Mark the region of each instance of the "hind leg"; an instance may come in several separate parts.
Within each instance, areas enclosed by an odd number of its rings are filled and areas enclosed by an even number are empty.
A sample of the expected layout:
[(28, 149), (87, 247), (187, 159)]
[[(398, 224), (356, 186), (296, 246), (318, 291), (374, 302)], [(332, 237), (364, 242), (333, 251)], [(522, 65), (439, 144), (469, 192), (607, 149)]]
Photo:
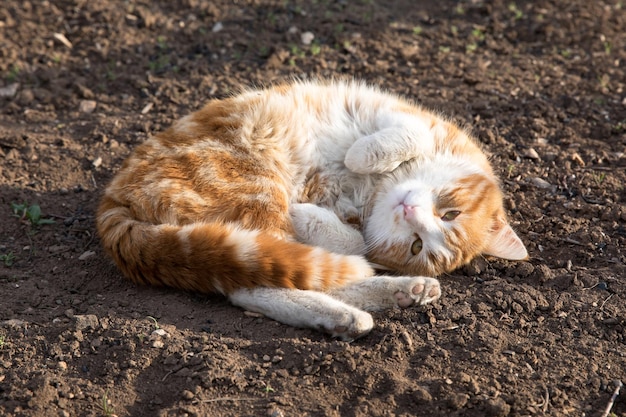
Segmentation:
[(317, 329), (343, 340), (349, 341), (363, 336), (370, 332), (373, 327), (373, 320), (370, 314), (336, 299), (326, 294), (314, 291), (279, 288), (258, 287), (249, 289), (239, 289), (230, 294), (229, 298), (232, 303), (247, 310), (257, 312), (282, 323), (297, 327), (305, 327)]

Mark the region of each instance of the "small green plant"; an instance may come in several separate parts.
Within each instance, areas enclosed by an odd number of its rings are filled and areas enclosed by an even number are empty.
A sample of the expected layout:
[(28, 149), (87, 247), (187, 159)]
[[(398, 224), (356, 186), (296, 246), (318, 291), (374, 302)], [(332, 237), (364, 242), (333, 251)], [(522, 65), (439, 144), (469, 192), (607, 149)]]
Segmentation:
[(305, 55), (305, 53), (299, 46), (295, 45), (291, 45), (290, 50), (292, 55), (293, 55), (298, 58), (303, 58)]
[(443, 53), (449, 53), (451, 49), (449, 48), (451, 47), (445, 46), (439, 46), (439, 51)]
[(512, 175), (515, 168), (515, 166), (513, 164), (509, 164), (507, 168), (507, 174), (508, 178), (511, 178)]
[(466, 51), (467, 53), (471, 53), (475, 52), (478, 48), (478, 44), (474, 42), (473, 42), (466, 45)]
[(321, 47), (319, 43), (314, 41), (311, 45), (310, 47), (310, 51), (313, 56), (319, 55), (321, 52)]
[(515, 20), (519, 20), (520, 19), (523, 17), (523, 13), (518, 7), (515, 3), (510, 3), (508, 7), (508, 10), (514, 13), (514, 16)]
[(450, 28), (450, 30), (453, 36), (456, 36), (458, 33), (458, 27), (456, 25), (452, 25)]
[(5, 266), (9, 267), (12, 266), (16, 258), (13, 252), (9, 252), (9, 253), (1, 255), (0, 256), (0, 261), (2, 261), (3, 262)]
[(594, 182), (599, 186), (603, 183), (606, 178), (606, 173), (599, 173), (593, 175)]
[(28, 221), (31, 226), (38, 227), (44, 225), (51, 224), (55, 224), (54, 220), (50, 219), (46, 219), (42, 218), (42, 214), (40, 206), (36, 204), (30, 205), (30, 206), (26, 203), (19, 204), (12, 202), (11, 205), (13, 212), (14, 216), (19, 217), (23, 221)]
[(473, 37), (480, 41), (483, 41), (485, 38), (485, 34), (482, 29), (478, 28), (474, 28), (471, 33)]
[(616, 133), (626, 132), (626, 119), (622, 120), (623, 121), (618, 122), (614, 125), (612, 130)]
[(166, 41), (166, 37), (162, 35), (157, 37), (157, 42), (156, 47), (157, 51), (156, 56), (154, 59), (151, 58), (148, 64), (150, 71), (158, 73), (163, 72), (166, 68), (170, 67), (170, 58), (168, 54), (168, 45)]
[(161, 328), (160, 327), (158, 323), (157, 319), (151, 316), (147, 316), (147, 318), (153, 321), (155, 329), (157, 330)]
[(417, 25), (418, 26), (414, 26), (412, 29), (413, 34), (417, 36), (421, 35), (423, 32), (423, 28), (421, 26)]
[(264, 385), (263, 389), (266, 395), (268, 395), (270, 393), (275, 392), (275, 391), (271, 386), (269, 383), (262, 382), (263, 386)]
[(465, 10), (463, 6), (461, 5), (457, 5), (454, 10), (456, 14), (460, 15), (464, 15), (465, 14)]
[(16, 80), (19, 74), (20, 70), (19, 66), (17, 64), (13, 64), (7, 76), (6, 75), (6, 79), (8, 82), (12, 82)]
[(611, 42), (607, 41), (604, 41), (603, 43), (605, 54), (610, 55), (611, 53), (612, 46)]
[(114, 414), (114, 409), (108, 397), (108, 393), (106, 390), (102, 397), (99, 405), (102, 412), (105, 417), (112, 417), (116, 414)]
[(116, 73), (115, 72), (116, 65), (115, 61), (111, 60), (107, 63), (107, 67), (106, 78), (111, 81), (114, 81), (117, 77)]

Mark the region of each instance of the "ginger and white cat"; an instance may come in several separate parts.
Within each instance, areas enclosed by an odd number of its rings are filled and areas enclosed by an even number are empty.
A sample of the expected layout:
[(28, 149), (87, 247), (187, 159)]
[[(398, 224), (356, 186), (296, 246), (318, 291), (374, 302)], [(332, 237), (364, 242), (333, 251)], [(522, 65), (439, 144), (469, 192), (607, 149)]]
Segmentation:
[[(433, 277), (454, 269), (483, 254), (515, 260), (528, 257), (525, 247), (506, 220), (499, 184), (485, 155), (470, 135), (453, 124), (404, 99), (357, 82), (315, 81), (281, 85), (262, 90), (251, 90), (227, 99), (210, 101), (204, 108), (177, 121), (172, 127), (143, 143), (130, 155), (107, 188), (98, 210), (97, 225), (103, 246), (126, 276), (137, 283), (169, 286), (194, 291), (224, 293), (234, 304), (291, 325), (317, 328), (348, 341), (368, 333), (374, 325), (369, 311), (428, 303), (441, 297), (439, 282)], [(393, 271), (393, 275), (375, 275), (374, 269)]]

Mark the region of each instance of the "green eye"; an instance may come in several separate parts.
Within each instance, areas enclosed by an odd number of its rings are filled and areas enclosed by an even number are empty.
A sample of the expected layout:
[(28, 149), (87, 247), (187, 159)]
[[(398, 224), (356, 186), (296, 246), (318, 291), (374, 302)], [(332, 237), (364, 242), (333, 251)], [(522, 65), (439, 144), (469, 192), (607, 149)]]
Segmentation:
[(418, 239), (414, 241), (411, 246), (411, 252), (413, 255), (417, 255), (422, 249), (422, 241), (420, 238), (416, 238)]
[(460, 214), (461, 212), (456, 210), (452, 210), (445, 213), (441, 218), (444, 221), (451, 221), (457, 218)]

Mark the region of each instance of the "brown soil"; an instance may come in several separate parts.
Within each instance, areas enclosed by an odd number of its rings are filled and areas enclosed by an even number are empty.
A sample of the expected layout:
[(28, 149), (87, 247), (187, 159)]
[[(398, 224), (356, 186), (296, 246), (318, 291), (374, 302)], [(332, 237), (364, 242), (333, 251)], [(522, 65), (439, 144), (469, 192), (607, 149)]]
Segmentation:
[[(540, 0), (532, 2), (465, 0), (330, 1), (226, 0), (29, 1), (3, 0), (0, 16), (0, 414), (20, 416), (413, 416), (602, 415), (618, 380), (626, 378), (626, 80), (626, 5), (620, 0)], [(132, 147), (212, 97), (223, 97), (243, 85), (259, 85), (295, 77), (351, 75), (411, 97), (470, 126), (491, 153), (503, 180), (512, 221), (532, 253), (529, 262), (511, 263), (482, 259), (442, 279), (444, 297), (432, 306), (376, 314), (377, 325), (370, 335), (353, 343), (334, 341), (315, 331), (290, 328), (270, 320), (247, 315), (221, 298), (137, 286), (125, 281), (102, 252), (94, 232), (94, 210), (103, 188)], [(54, 219), (54, 224), (38, 224), (36, 209), (29, 210), (32, 219), (15, 217), (11, 204), (39, 205), (43, 219)], [(616, 416), (626, 416), (625, 391), (611, 409)], [(315, 36), (308, 46), (301, 41), (307, 31)]]

